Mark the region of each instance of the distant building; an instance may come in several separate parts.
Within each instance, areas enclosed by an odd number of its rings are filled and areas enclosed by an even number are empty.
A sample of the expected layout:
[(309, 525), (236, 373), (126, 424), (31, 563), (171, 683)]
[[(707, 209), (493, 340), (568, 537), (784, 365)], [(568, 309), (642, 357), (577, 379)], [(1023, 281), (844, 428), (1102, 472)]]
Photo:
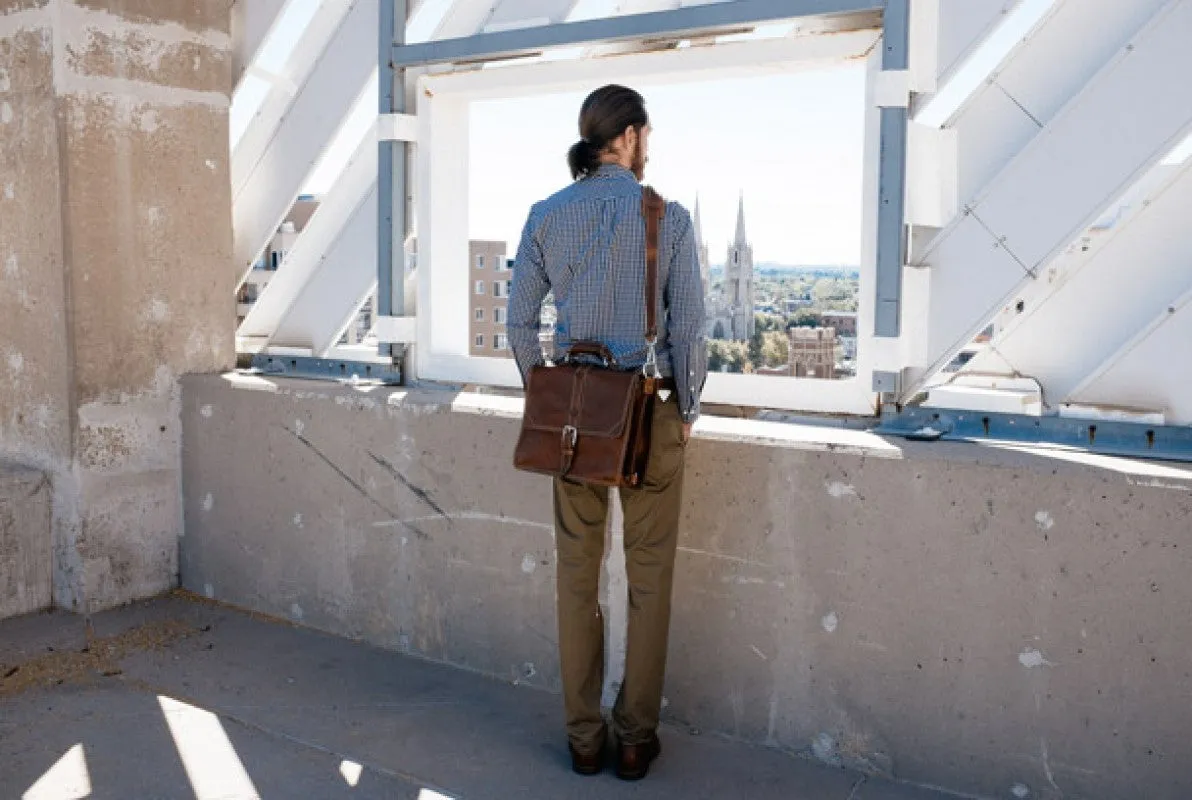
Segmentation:
[(508, 300), (512, 284), (511, 262), (506, 258), (506, 242), (473, 240), (469, 242), (469, 260), (470, 264), (468, 288), (469, 326), (469, 351), (472, 356), (512, 358), (507, 336)]
[(794, 314), (801, 309), (813, 306), (813, 298), (809, 292), (801, 295), (786, 299), (783, 303), (783, 309), (786, 314)]
[(284, 262), (286, 256), (319, 207), (318, 201), (312, 196), (304, 195), (298, 199), (245, 280), (237, 291), (237, 325), (241, 323), (278, 270)]
[(803, 377), (825, 379), (836, 379), (836, 362), (837, 338), (835, 328), (807, 328), (795, 327), (788, 330), (790, 374), (796, 377)]
[(857, 312), (825, 311), (820, 314), (821, 326), (834, 328), (839, 336), (846, 337), (857, 337)]

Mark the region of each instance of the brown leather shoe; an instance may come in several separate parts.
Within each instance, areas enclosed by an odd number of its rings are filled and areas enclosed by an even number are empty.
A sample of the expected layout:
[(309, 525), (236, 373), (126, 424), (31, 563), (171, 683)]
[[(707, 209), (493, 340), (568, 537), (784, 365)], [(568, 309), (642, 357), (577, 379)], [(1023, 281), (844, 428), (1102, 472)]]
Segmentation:
[(630, 781), (639, 780), (647, 776), (651, 762), (661, 754), (661, 746), (657, 735), (652, 734), (649, 740), (643, 743), (634, 745), (619, 743), (616, 774), (619, 779)]
[(602, 771), (604, 763), (604, 749), (602, 748), (595, 753), (586, 755), (577, 752), (573, 746), (569, 743), (568, 745), (571, 757), (573, 771), (581, 775), (589, 776), (597, 774)]

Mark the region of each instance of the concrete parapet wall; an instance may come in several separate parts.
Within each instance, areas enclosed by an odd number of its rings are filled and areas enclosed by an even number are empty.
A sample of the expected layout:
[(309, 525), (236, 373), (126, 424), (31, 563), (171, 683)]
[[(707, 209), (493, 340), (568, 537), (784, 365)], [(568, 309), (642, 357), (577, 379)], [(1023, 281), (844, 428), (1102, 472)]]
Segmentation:
[[(706, 418), (689, 452), (686, 511), (678, 561), (665, 714), (675, 723), (987, 797), (1181, 798), (1192, 795), (1192, 750), (1188, 709), (1192, 606), (1191, 470), (1066, 453), (1051, 455), (964, 445), (893, 445), (865, 434)], [(442, 393), (371, 390), (240, 377), (190, 377), (182, 385), (186, 533), (180, 554), (183, 585), (215, 598), (511, 680), (558, 689), (549, 481), (515, 472), (508, 465), (518, 426), (515, 401)], [(624, 564), (610, 556), (604, 581), (611, 654), (623, 648)]]

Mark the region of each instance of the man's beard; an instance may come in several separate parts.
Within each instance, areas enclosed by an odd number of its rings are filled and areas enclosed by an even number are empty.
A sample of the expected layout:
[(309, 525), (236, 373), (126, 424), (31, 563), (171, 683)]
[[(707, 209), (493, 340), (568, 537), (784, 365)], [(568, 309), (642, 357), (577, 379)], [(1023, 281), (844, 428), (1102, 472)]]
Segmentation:
[(644, 170), (648, 159), (643, 152), (644, 148), (644, 142), (643, 138), (639, 136), (632, 162), (632, 171), (639, 182), (644, 180)]

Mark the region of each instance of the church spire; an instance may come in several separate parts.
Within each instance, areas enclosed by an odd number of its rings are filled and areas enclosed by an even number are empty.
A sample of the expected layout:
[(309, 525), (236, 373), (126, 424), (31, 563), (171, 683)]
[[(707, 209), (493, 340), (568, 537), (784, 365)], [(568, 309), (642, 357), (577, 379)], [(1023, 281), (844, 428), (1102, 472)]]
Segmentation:
[(739, 246), (744, 246), (748, 244), (748, 240), (746, 235), (744, 213), (743, 190), (740, 196), (735, 238), (734, 245)]

